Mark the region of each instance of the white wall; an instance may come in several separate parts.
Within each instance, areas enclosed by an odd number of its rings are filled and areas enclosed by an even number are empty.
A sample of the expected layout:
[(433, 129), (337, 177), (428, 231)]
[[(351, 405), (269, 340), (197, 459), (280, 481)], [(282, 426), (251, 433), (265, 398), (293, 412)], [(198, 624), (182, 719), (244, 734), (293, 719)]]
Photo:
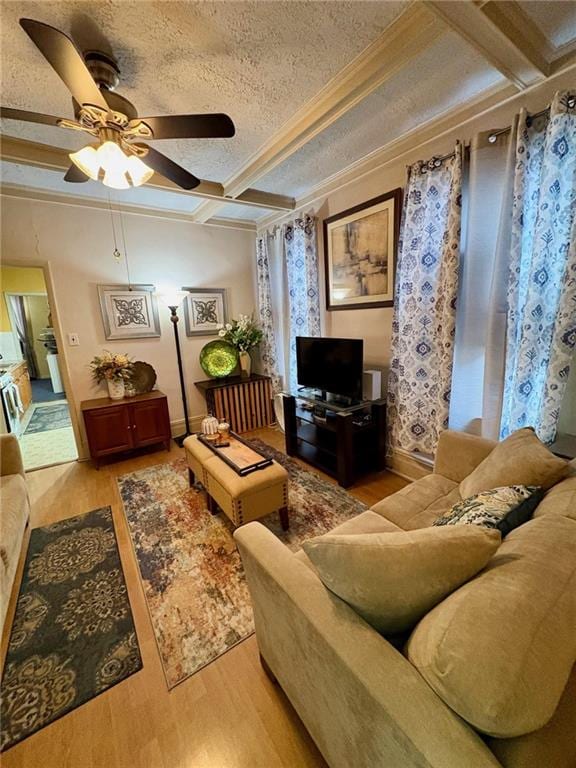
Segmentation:
[[(2, 197), (1, 255), (4, 263), (19, 265), (48, 261), (52, 272), (58, 316), (65, 338), (65, 351), (72, 381), (72, 392), (77, 408), (82, 400), (105, 395), (105, 389), (92, 381), (88, 365), (93, 356), (103, 349), (126, 352), (136, 360), (144, 360), (154, 367), (158, 376), (157, 386), (168, 395), (170, 417), (173, 422), (183, 419), (173, 332), (168, 310), (160, 306), (161, 338), (106, 342), (99, 306), (97, 284), (126, 284), (125, 263), (117, 264), (112, 254), (114, 246), (109, 212), (94, 209)], [(227, 289), (229, 314), (251, 313), (255, 306), (253, 268), (255, 241), (254, 234), (247, 231), (201, 225), (149, 216), (123, 214), (132, 282), (168, 286), (223, 287)], [(186, 338), (183, 316), (179, 325), (190, 417), (201, 415), (206, 411), (204, 401), (193, 382), (205, 378), (198, 361), (200, 349), (212, 338)], [(66, 334), (71, 332), (78, 333), (80, 346), (67, 346)]]

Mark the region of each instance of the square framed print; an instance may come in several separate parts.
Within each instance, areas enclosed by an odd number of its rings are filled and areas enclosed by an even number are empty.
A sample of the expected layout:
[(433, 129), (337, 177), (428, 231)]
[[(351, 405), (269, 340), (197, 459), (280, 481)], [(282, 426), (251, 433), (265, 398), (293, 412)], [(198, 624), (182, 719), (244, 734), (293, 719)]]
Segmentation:
[(217, 335), (220, 326), (227, 322), (227, 313), (226, 290), (222, 288), (201, 288), (183, 287), (182, 291), (187, 291), (188, 295), (185, 299), (184, 305), (186, 336), (212, 336)]
[(155, 295), (155, 285), (98, 285), (100, 305), (106, 340), (117, 340), (156, 337), (160, 336), (160, 326), (157, 299)]
[(385, 194), (325, 219), (323, 223), (327, 310), (338, 310), (393, 306), (395, 267), (402, 201), (402, 190), (398, 188)]

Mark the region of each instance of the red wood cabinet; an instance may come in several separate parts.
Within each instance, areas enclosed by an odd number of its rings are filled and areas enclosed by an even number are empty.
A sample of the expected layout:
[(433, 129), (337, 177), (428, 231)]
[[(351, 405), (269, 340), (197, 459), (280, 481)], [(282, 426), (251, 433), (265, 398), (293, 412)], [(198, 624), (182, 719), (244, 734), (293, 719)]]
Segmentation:
[(158, 443), (163, 443), (165, 448), (169, 450), (171, 436), (169, 415), (166, 396), (158, 390), (131, 398), (117, 401), (106, 398), (101, 398), (85, 401), (81, 404), (91, 457), (98, 467), (100, 458)]

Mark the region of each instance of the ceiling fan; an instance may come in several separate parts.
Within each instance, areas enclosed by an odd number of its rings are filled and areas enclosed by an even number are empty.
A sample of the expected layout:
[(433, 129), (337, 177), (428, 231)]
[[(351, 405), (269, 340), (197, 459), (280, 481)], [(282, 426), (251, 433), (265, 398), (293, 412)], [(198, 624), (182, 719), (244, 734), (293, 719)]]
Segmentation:
[(0, 106), (0, 117), (55, 126), (87, 133), (99, 141), (69, 154), (72, 164), (63, 179), (69, 182), (84, 182), (89, 179), (100, 180), (107, 186), (119, 189), (139, 186), (149, 180), (155, 171), (184, 189), (193, 189), (201, 182), (198, 178), (150, 146), (139, 141), (188, 138), (225, 138), (234, 136), (235, 128), (231, 118), (224, 114), (211, 114), (139, 117), (135, 108), (127, 99), (115, 92), (120, 73), (117, 62), (108, 55), (98, 51), (80, 52), (70, 37), (53, 27), (38, 21), (22, 18), (19, 23), (53, 68), (72, 94), (75, 120)]

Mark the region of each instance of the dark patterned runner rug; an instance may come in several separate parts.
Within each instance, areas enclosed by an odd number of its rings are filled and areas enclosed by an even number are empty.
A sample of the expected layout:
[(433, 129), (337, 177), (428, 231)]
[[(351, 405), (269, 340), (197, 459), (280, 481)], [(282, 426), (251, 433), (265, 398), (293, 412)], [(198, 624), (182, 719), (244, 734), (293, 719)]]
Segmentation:
[(110, 508), (106, 507), (32, 531), (1, 684), (1, 751), (5, 750), (141, 669), (142, 663), (124, 577)]
[[(254, 630), (252, 609), (240, 557), (233, 539), (233, 526), (223, 513), (213, 516), (207, 510), (204, 493), (199, 488), (189, 489), (185, 459), (158, 465), (122, 476), (117, 479), (138, 563), (145, 596), (168, 686), (172, 688), (249, 636)], [(260, 452), (282, 464), (289, 472), (289, 501), (290, 531), (283, 532), (276, 512), (260, 521), (295, 552), (305, 539), (327, 532), (340, 523), (364, 511), (366, 507), (343, 489), (304, 469), (294, 461), (259, 440), (250, 442)]]

